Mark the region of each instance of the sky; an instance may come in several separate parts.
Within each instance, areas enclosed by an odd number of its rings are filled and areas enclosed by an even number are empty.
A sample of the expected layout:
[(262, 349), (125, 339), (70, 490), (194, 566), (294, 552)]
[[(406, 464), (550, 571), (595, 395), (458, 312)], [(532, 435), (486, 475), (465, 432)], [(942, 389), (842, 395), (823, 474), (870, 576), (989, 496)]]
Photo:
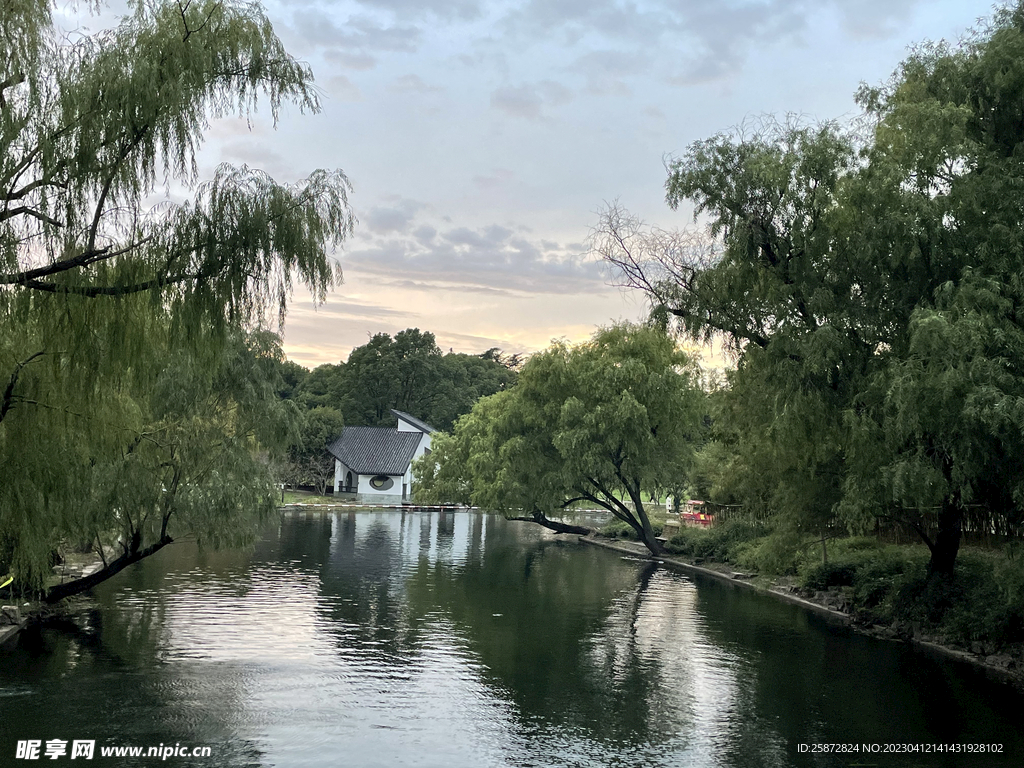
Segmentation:
[(337, 254), (345, 279), (319, 307), (297, 289), (283, 331), (287, 357), (306, 366), (339, 362), (371, 336), (414, 327), (433, 332), (442, 350), (477, 353), (496, 346), (510, 353), (530, 353), (561, 337), (578, 342), (612, 321), (640, 319), (647, 310), (642, 296), (616, 288), (613, 275), (587, 253), (587, 238), (603, 207), (614, 200), (649, 223), (668, 229), (693, 225), (688, 210), (673, 211), (664, 203), (665, 161), (697, 141), (771, 115), (795, 115), (808, 122), (856, 117), (854, 94), (859, 84), (885, 82), (915, 42), (957, 38), (991, 12), (991, 3), (972, 0), (519, 0), (293, 0), (265, 3), (267, 13), (291, 55), (310, 64), (322, 93), (322, 112), (313, 115), (285, 107), (275, 128), (267, 112), (212, 121), (200, 162), (201, 176), (208, 178), (221, 161), (261, 168), (281, 182), (295, 183), (317, 168), (342, 169), (352, 184), (351, 204), (358, 221), (354, 234)]

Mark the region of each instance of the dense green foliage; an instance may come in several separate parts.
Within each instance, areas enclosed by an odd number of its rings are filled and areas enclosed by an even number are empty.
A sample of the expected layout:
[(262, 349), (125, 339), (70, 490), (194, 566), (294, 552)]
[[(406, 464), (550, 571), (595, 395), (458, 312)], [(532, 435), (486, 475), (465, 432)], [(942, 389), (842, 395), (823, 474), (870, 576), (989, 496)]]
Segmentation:
[(817, 541), (801, 548), (781, 546), (770, 526), (735, 519), (709, 529), (685, 527), (666, 544), (666, 550), (699, 562), (726, 563), (776, 579), (789, 580), (805, 597), (822, 601), (849, 612), (860, 625), (877, 626), (896, 637), (923, 637), (967, 648), (983, 655), (1004, 652), (1024, 642), (1024, 563), (1011, 549), (1001, 552), (970, 547), (964, 550), (950, 579), (937, 580), (928, 575), (929, 550), (923, 545), (895, 545), (870, 537), (841, 537), (829, 542), (827, 561), (823, 561)]
[[(108, 559), (105, 577), (183, 534), (216, 544), (250, 538), (270, 504), (270, 476), (264, 460), (268, 448), (287, 442), (295, 409), (277, 401), (279, 351), (275, 339), (257, 331), (271, 316), (282, 314), (295, 280), (319, 296), (340, 276), (330, 253), (351, 230), (347, 179), (339, 172), (316, 171), (296, 186), (280, 185), (258, 170), (221, 166), (210, 181), (199, 182), (196, 159), (210, 117), (251, 113), (260, 98), (274, 117), (284, 100), (314, 112), (319, 108), (310, 71), (287, 55), (260, 7), (230, 2), (132, 2), (131, 12), (109, 31), (67, 39), (55, 34), (46, 1), (16, 0), (4, 4), (0, 38), (0, 355), (0, 572), (14, 571), (19, 590), (43, 588), (53, 560), (64, 547), (91, 547)], [(153, 196), (172, 183), (189, 194), (185, 202), (152, 205)]]
[[(340, 410), (346, 422), (353, 425), (390, 426), (396, 424), (391, 409), (406, 412), (441, 430), (450, 429), (456, 418), (469, 411), (477, 400), (507, 388), (515, 382), (518, 357), (504, 357), (495, 348), (478, 355), (449, 352), (442, 354), (432, 333), (413, 328), (398, 332), (393, 338), (385, 333), (375, 334), (367, 344), (354, 348), (345, 362), (321, 365), (309, 372), (302, 370), (285, 396), (306, 408), (329, 407)], [(293, 368), (282, 368), (282, 374), (293, 374)]]
[[(736, 564), (742, 567), (770, 570), (758, 555), (760, 548), (768, 543), (768, 530), (763, 526), (737, 520), (707, 528), (684, 527), (669, 541), (666, 547), (667, 551), (688, 556), (694, 559)], [(793, 561), (790, 553), (790, 560), (783, 566), (784, 570)]]
[(288, 450), (288, 459), (278, 471), (278, 476), (286, 483), (313, 486), (321, 495), (333, 481), (333, 459), (325, 447), (341, 434), (344, 423), (359, 426), (393, 426), (397, 423), (391, 409), (407, 412), (438, 429), (450, 429), (456, 418), (468, 412), (479, 399), (510, 387), (515, 382), (519, 357), (502, 355), (496, 348), (477, 355), (450, 352), (443, 354), (437, 345), (433, 334), (413, 328), (399, 332), (393, 338), (385, 333), (375, 334), (367, 344), (354, 348), (345, 362), (321, 365), (310, 371), (290, 361), (282, 361), (277, 368), (283, 384), (279, 388), (280, 396), (298, 406), (302, 416), (300, 434)]
[(652, 326), (618, 325), (599, 331), (591, 342), (574, 347), (561, 343), (531, 357), (522, 369), (517, 386), (480, 401), (469, 414), (458, 421), (451, 435), (435, 435), (431, 452), (414, 467), (419, 481), (417, 499), (469, 503), (551, 526), (551, 519), (578, 502), (600, 506), (634, 529), (639, 539), (654, 553), (661, 550), (642, 499), (642, 492), (672, 488), (680, 482), (700, 436), (704, 400), (691, 363), (664, 331)]
[(742, 503), (751, 514), (771, 515), (776, 532), (798, 545), (839, 525), (857, 533), (894, 523), (914, 529), (930, 550), (929, 574), (951, 581), (964, 529), (1001, 535), (1020, 530), (1024, 502), (1024, 369), (1024, 212), (1022, 208), (1024, 117), (1024, 6), (1017, 4), (998, 11), (991, 25), (960, 45), (927, 45), (914, 52), (885, 87), (863, 89), (858, 98), (872, 127), (867, 135), (833, 126), (768, 125), (754, 135), (720, 135), (697, 143), (670, 164), (666, 198), (673, 208), (688, 200), (709, 225), (705, 233), (687, 235), (644, 230), (636, 220), (615, 207), (606, 212), (594, 243), (597, 251), (619, 267), (625, 283), (646, 291), (659, 314), (674, 316), (685, 333), (699, 340), (726, 339), (738, 361), (716, 403), (716, 440), (704, 475), (725, 500)]
[(329, 445), (342, 433), (344, 422), (342, 414), (338, 409), (322, 406), (316, 406), (302, 412), (298, 439), (288, 448), (288, 460), (283, 475), (286, 482), (295, 485), (312, 485), (318, 494), (324, 495), (333, 484), (335, 473), (334, 459), (328, 450)]
[[(619, 538), (634, 541), (640, 541), (639, 537), (635, 529), (627, 523), (617, 518), (613, 518), (596, 532), (596, 535), (605, 538)], [(659, 538), (663, 531), (663, 523), (655, 521), (652, 514), (652, 529)]]

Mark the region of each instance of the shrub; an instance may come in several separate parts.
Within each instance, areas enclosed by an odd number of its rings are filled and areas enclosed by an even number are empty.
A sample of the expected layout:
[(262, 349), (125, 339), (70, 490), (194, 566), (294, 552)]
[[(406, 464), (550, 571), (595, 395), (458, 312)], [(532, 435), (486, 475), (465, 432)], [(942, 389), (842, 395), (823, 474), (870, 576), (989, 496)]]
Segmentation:
[(959, 558), (956, 575), (946, 603), (937, 605), (935, 613), (942, 609), (936, 622), (942, 631), (953, 639), (965, 644), (975, 641), (983, 641), (997, 646), (1024, 641), (1024, 595), (1018, 589), (1024, 581), (1024, 564), (1000, 554), (976, 550), (966, 550)]
[(707, 528), (685, 527), (668, 542), (666, 548), (669, 552), (681, 554), (696, 558), (701, 558), (724, 562), (738, 562), (738, 556), (750, 552), (750, 545), (758, 539), (764, 536), (764, 529), (758, 525), (739, 520), (732, 520), (723, 524)]
[[(854, 578), (854, 601), (859, 608), (869, 610), (891, 603), (899, 593), (906, 590), (911, 585), (924, 578), (927, 554), (917, 548), (908, 548), (892, 545), (878, 549), (872, 556), (865, 558), (857, 569)], [(891, 606), (883, 609), (879, 617), (883, 618), (892, 611)]]
[[(801, 584), (807, 589), (824, 590), (836, 587), (849, 587), (855, 610), (862, 620), (884, 623), (899, 619), (917, 621), (925, 617), (917, 615), (911, 616), (910, 606), (921, 606), (920, 600), (924, 597), (916, 586), (924, 580), (927, 553), (923, 548), (879, 544), (872, 539), (853, 538), (836, 540), (830, 548), (830, 557), (827, 564), (807, 557), (800, 567)], [(935, 595), (928, 599), (934, 603), (939, 597)]]
[(885, 624), (898, 622), (915, 624), (925, 631), (968, 646), (977, 640), (995, 648), (1024, 640), (1024, 564), (998, 553), (967, 549), (959, 557), (953, 580), (929, 579), (927, 572), (928, 551), (922, 546), (868, 546), (851, 541), (838, 547), (828, 564), (808, 564), (802, 570), (802, 584), (809, 589), (825, 589), (837, 586), (851, 586), (855, 610), (862, 620)]
[[(609, 538), (622, 538), (638, 542), (639, 538), (634, 529), (627, 523), (614, 517), (613, 519), (596, 532), (598, 536)], [(661, 536), (663, 529), (663, 523), (651, 520), (651, 524), (656, 536)]]
[(834, 587), (854, 586), (854, 579), (857, 572), (857, 565), (852, 562), (838, 562), (833, 560), (826, 564), (819, 564), (807, 570), (803, 577), (803, 585), (810, 589), (824, 590)]

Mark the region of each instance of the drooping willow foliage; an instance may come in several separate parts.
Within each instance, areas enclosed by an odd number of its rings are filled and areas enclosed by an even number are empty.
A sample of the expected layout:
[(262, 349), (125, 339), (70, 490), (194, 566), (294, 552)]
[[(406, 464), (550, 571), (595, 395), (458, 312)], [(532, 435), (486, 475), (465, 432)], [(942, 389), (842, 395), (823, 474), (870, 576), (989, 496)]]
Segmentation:
[(756, 134), (719, 135), (694, 144), (668, 167), (667, 201), (673, 208), (687, 201), (706, 224), (699, 236), (645, 230), (635, 218), (614, 207), (605, 212), (594, 236), (595, 250), (613, 266), (625, 285), (645, 291), (654, 307), (696, 340), (725, 339), (738, 362), (721, 394), (717, 444), (709, 454), (718, 492), (800, 537), (822, 537), (837, 523), (861, 533), (885, 524), (911, 528), (930, 549), (929, 572), (940, 579), (953, 577), (963, 534), (1018, 535), (1024, 527), (1024, 212), (1024, 5), (1018, 0), (997, 10), (991, 21), (958, 44), (928, 44), (917, 47), (885, 86), (860, 90), (865, 135), (841, 126), (774, 125)]
[[(275, 413), (266, 361), (281, 353), (258, 331), (272, 315), (283, 316), (293, 284), (301, 283), (319, 298), (342, 276), (331, 254), (352, 230), (348, 182), (342, 172), (317, 170), (297, 185), (281, 185), (260, 170), (222, 165), (210, 180), (200, 180), (196, 158), (211, 118), (268, 108), (274, 120), (285, 101), (314, 113), (319, 109), (310, 69), (288, 55), (259, 6), (230, 2), (137, 2), (114, 29), (70, 40), (55, 33), (49, 3), (38, 0), (3, 0), (0, 27), (0, 572), (13, 571), (21, 590), (40, 590), (62, 549), (91, 547), (107, 558), (141, 553), (183, 531), (214, 541), (242, 540), (265, 504), (268, 475), (256, 457), (285, 427), (285, 413)], [(170, 186), (188, 191), (186, 202), (153, 201)]]

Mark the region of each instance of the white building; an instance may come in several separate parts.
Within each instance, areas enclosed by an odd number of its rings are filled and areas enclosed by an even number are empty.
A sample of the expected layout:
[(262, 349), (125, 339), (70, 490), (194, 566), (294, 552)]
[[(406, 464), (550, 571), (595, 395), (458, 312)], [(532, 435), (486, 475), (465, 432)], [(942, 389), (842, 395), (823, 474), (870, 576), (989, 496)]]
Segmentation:
[(345, 427), (342, 434), (327, 448), (335, 460), (335, 473), (334, 492), (358, 501), (382, 503), (399, 503), (410, 500), (413, 478), (411, 466), (413, 460), (429, 452), (434, 428), (404, 412), (391, 410), (398, 419), (398, 428), (374, 427)]

